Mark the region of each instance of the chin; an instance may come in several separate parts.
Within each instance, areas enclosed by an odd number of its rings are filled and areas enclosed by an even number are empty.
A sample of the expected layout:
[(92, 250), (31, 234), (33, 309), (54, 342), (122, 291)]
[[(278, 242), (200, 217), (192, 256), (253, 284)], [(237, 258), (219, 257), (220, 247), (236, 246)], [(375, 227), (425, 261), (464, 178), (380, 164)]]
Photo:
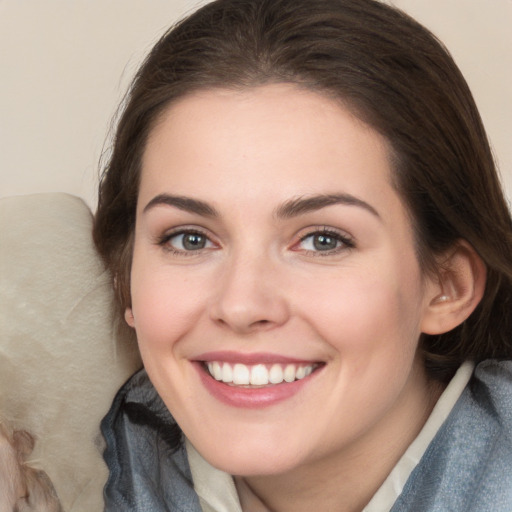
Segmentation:
[[(204, 447), (196, 445), (199, 452), (212, 466), (229, 474), (246, 477), (251, 476), (278, 475), (292, 470), (301, 464), (301, 451), (292, 446), (286, 451), (282, 449), (282, 444), (278, 448), (275, 442), (247, 443), (247, 438), (245, 443), (235, 443), (229, 444), (220, 442), (213, 446)], [(219, 450), (219, 446), (223, 448)]]

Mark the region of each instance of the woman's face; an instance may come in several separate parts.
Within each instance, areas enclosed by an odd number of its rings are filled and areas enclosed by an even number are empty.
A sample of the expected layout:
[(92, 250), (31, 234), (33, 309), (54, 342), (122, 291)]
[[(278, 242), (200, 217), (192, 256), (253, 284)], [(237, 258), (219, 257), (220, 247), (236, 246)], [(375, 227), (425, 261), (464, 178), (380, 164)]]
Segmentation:
[(376, 452), (388, 443), (416, 434), (428, 403), (428, 382), (416, 348), (435, 285), (422, 275), (415, 255), (414, 238), (407, 212), (392, 184), (386, 140), (328, 97), (287, 85), (271, 85), (239, 92), (216, 90), (198, 93), (173, 104), (153, 129), (143, 159), (131, 280), (132, 308), (126, 311), (127, 320), (136, 330), (143, 361), (152, 382), (190, 441), (210, 463), (233, 474), (252, 475), (276, 474), (329, 461)]

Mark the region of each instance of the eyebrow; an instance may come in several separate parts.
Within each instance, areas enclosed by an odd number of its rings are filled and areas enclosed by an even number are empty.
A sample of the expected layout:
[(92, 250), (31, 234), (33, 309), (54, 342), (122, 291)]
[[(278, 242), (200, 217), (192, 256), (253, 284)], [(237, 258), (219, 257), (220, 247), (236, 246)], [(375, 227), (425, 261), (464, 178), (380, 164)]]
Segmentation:
[(356, 197), (349, 194), (322, 194), (304, 197), (288, 200), (275, 211), (276, 218), (289, 218), (294, 217), (330, 206), (339, 204), (344, 205), (360, 207), (366, 210), (378, 218), (381, 217), (375, 208), (366, 202)]
[[(311, 196), (295, 198), (285, 202), (274, 211), (275, 217), (284, 219), (294, 217), (330, 206), (339, 204), (344, 205), (361, 207), (380, 219), (380, 216), (376, 209), (366, 202), (356, 197), (349, 194), (321, 194)], [(219, 214), (215, 208), (206, 202), (188, 197), (165, 194), (159, 194), (152, 199), (144, 208), (144, 213), (153, 208), (160, 205), (166, 205), (175, 207), (181, 210), (207, 217), (219, 217)]]
[(177, 196), (166, 194), (159, 194), (152, 199), (144, 208), (143, 212), (145, 213), (149, 210), (160, 205), (166, 205), (175, 207), (181, 210), (207, 217), (219, 217), (217, 210), (207, 203), (203, 201), (183, 196)]

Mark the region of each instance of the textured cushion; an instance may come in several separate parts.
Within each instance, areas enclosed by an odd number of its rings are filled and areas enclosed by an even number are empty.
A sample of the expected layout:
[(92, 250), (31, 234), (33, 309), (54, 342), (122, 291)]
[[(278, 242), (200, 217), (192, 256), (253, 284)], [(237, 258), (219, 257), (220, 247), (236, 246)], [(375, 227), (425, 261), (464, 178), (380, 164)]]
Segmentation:
[(101, 453), (100, 420), (107, 411), (118, 388), (141, 365), (133, 340), (121, 340), (112, 325), (112, 295), (107, 274), (94, 250), (91, 238), (92, 216), (87, 206), (78, 198), (64, 194), (40, 194), (2, 199), (0, 203), (0, 417), (10, 422), (14, 427), (27, 430), (36, 437), (36, 446), (31, 458), (31, 464), (45, 471), (52, 480), (66, 512), (92, 512), (102, 510), (102, 491), (107, 475)]

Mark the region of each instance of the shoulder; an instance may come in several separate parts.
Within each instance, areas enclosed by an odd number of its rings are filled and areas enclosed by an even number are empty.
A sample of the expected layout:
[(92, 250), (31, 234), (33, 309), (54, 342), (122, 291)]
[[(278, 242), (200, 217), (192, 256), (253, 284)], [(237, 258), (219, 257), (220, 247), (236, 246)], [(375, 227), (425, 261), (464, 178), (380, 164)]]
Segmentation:
[[(479, 364), (475, 369), (474, 374), (468, 385), (468, 388), (461, 398), (459, 415), (463, 418), (464, 414), (473, 416), (466, 420), (469, 424), (481, 426), (477, 431), (486, 431), (500, 439), (500, 443), (512, 452), (512, 361), (502, 361), (488, 360)], [(512, 475), (512, 454), (509, 463), (509, 470)]]
[(424, 510), (430, 512), (439, 512), (449, 510), (464, 512), (472, 511), (507, 512), (512, 511), (512, 361), (489, 361), (478, 364), (470, 381), (445, 422), (440, 429), (412, 474), (392, 511)]
[(101, 426), (106, 445), (104, 457), (109, 470), (109, 478), (104, 490), (105, 508), (107, 512), (179, 511), (186, 510), (191, 512), (200, 511), (199, 501), (194, 489), (186, 452), (180, 429), (152, 385), (145, 371), (141, 370), (132, 377), (120, 390), (115, 398), (110, 410), (103, 420)]
[(475, 369), (474, 375), (470, 383), (470, 389), (474, 399), (481, 407), (488, 409), (491, 414), (498, 418), (503, 419), (503, 426), (512, 428), (512, 360), (502, 361), (488, 360), (479, 364)]

